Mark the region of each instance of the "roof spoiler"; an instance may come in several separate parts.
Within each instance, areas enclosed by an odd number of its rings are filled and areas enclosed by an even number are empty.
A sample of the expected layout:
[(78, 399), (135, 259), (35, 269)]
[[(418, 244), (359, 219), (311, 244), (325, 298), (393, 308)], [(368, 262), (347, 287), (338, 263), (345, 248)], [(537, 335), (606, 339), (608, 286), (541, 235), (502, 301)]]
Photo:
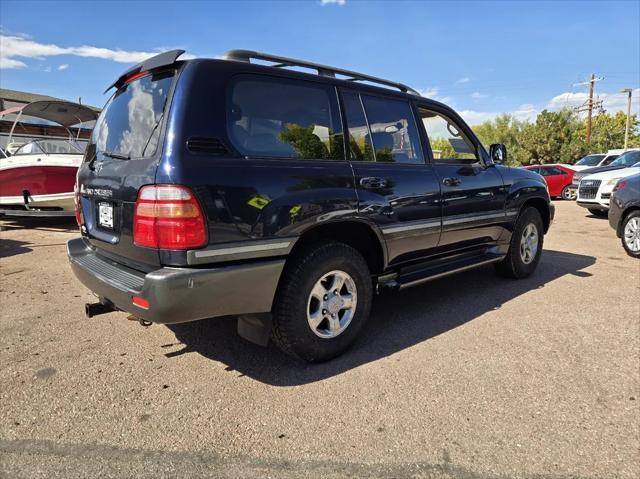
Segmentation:
[(169, 66), (175, 63), (178, 57), (185, 53), (185, 50), (179, 49), (164, 52), (149, 58), (127, 70), (103, 92), (106, 93), (113, 87), (119, 88), (125, 83), (126, 79), (132, 75), (140, 72), (147, 71), (166, 66)]

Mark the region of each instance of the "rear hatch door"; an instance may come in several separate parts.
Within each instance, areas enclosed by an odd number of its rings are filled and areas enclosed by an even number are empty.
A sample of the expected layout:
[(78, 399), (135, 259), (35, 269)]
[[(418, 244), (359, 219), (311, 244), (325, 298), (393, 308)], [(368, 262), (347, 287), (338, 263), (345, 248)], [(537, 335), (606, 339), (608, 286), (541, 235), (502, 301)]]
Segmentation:
[(139, 189), (143, 186), (155, 183), (156, 170), (161, 156), (165, 111), (168, 107), (170, 93), (176, 74), (175, 68), (166, 69), (134, 74), (130, 80), (121, 85), (107, 103), (96, 123), (83, 163), (78, 172), (79, 199), (84, 221), (82, 233), (102, 255), (139, 270), (150, 271), (160, 264), (157, 249), (135, 246), (133, 235), (134, 209)]

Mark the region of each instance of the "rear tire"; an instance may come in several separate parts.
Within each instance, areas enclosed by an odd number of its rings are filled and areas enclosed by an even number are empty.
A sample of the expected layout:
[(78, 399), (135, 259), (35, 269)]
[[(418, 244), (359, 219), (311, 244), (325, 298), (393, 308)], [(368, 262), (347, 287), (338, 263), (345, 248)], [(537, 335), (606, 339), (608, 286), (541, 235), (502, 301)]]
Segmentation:
[(621, 232), (622, 230), (621, 239), (623, 247), (628, 255), (634, 258), (640, 258), (640, 210), (635, 210), (625, 217), (622, 223)]
[(538, 210), (533, 207), (526, 207), (519, 216), (514, 230), (512, 236), (509, 249), (505, 258), (500, 262), (495, 265), (496, 272), (502, 276), (515, 279), (521, 279), (530, 276), (535, 270), (540, 260), (543, 247), (544, 232), (544, 228), (541, 216)]
[(598, 209), (595, 209), (589, 208), (588, 211), (593, 215), (597, 217), (607, 217), (608, 213), (609, 212)]
[(285, 353), (308, 362), (323, 362), (338, 356), (351, 346), (369, 317), (373, 292), (371, 276), (366, 262), (359, 252), (346, 244), (335, 242), (326, 242), (309, 247), (289, 259), (276, 293), (273, 310), (273, 340)]
[(561, 193), (561, 198), (566, 201), (574, 200), (575, 198), (571, 190), (570, 185), (566, 185), (563, 189)]

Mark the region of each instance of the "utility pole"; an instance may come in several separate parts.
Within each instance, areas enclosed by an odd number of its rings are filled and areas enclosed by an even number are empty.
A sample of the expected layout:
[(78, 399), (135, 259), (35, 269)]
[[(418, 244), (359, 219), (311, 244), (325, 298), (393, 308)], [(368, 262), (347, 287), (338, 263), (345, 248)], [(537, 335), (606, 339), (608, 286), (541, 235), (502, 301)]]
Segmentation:
[(626, 151), (628, 147), (628, 140), (630, 125), (631, 108), (632, 98), (632, 89), (626, 88), (621, 90), (621, 93), (628, 93), (627, 106), (627, 112), (626, 123), (625, 134), (624, 147), (624, 151)]
[(586, 82), (580, 83), (574, 85), (589, 85), (589, 93), (588, 100), (575, 111), (579, 112), (584, 111), (588, 112), (587, 120), (586, 135), (586, 142), (589, 146), (591, 139), (592, 117), (594, 106), (602, 107), (602, 102), (598, 101), (594, 103), (593, 99), (594, 87), (595, 82), (603, 80), (605, 78), (597, 77), (592, 73), (591, 79)]

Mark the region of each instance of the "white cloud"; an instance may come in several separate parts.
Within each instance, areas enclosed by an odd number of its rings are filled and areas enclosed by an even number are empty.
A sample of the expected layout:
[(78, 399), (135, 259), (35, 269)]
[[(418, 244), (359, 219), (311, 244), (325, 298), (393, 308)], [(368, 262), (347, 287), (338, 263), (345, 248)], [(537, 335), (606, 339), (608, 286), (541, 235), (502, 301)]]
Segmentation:
[(461, 84), (467, 83), (471, 81), (472, 80), (468, 77), (463, 77), (456, 81), (456, 83)]
[(458, 112), (469, 125), (474, 126), (478, 125), (486, 121), (495, 119), (499, 115), (505, 113), (511, 114), (515, 119), (523, 121), (533, 121), (539, 112), (533, 104), (523, 104), (513, 111), (502, 112), (494, 111), (486, 111), (464, 110)]
[(426, 98), (432, 99), (444, 103), (451, 104), (453, 100), (451, 96), (441, 96), (439, 87), (429, 87), (424, 89), (419, 89), (417, 90), (420, 95)]
[[(574, 108), (583, 105), (588, 99), (588, 94), (585, 92), (566, 92), (552, 98), (548, 103), (546, 108), (555, 110), (567, 107)], [(627, 105), (627, 94), (616, 92), (611, 93), (607, 92), (597, 93), (594, 97), (594, 101), (602, 100), (603, 108), (609, 113), (614, 113), (618, 111), (626, 111)], [(632, 113), (640, 113), (640, 87), (632, 90)]]
[(474, 92), (471, 94), (471, 98), (475, 100), (483, 99), (489, 97), (487, 96), (489, 95), (478, 92)]
[(62, 64), (58, 66), (57, 69), (59, 71), (65, 70), (69, 68), (69, 65), (67, 64)]
[(48, 66), (44, 68), (44, 72), (50, 73), (52, 70), (51, 66)]
[(43, 59), (50, 56), (71, 55), (89, 58), (100, 58), (122, 63), (138, 63), (156, 54), (155, 52), (117, 50), (86, 45), (74, 47), (63, 47), (53, 44), (46, 44), (37, 42), (25, 36), (11, 35), (0, 35), (0, 68), (7, 69), (23, 68), (27, 65), (17, 58), (28, 58)]
[(342, 6), (346, 4), (346, 0), (320, 0), (320, 3), (322, 6), (334, 4), (337, 5)]

